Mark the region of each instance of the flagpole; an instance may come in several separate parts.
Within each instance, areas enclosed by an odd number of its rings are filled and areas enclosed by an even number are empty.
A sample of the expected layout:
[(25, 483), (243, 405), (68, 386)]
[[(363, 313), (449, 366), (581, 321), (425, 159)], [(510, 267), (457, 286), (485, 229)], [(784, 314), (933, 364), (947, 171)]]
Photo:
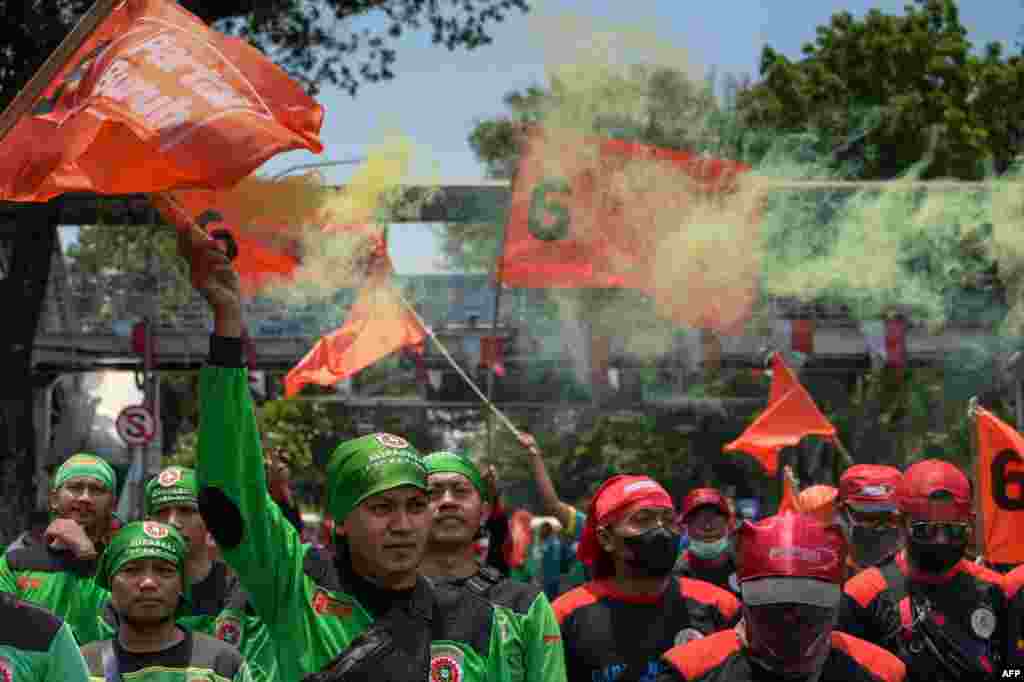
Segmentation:
[(977, 411), (979, 407), (977, 395), (968, 400), (967, 415), (971, 423), (973, 432), (970, 439), (972, 451), (975, 484), (973, 486), (973, 503), (975, 511), (975, 540), (979, 555), (984, 560), (985, 553), (984, 518), (983, 519), (984, 509), (980, 499), (980, 480), (979, 476), (980, 462), (980, 448), (977, 424)]
[(0, 143), (4, 139), (20, 118), (27, 113), (64, 65), (110, 14), (122, 0), (97, 0), (87, 13), (83, 15), (75, 27), (64, 39), (0, 115)]
[[(501, 267), (504, 251), (504, 223), (499, 225), (499, 242), (497, 252), (497, 257), (494, 268), (494, 284), (495, 288), (494, 311), (491, 330), (493, 337), (494, 350), (496, 355), (498, 348), (498, 327), (500, 319), (500, 305), (502, 296)], [(487, 433), (487, 459), (489, 464), (494, 464), (494, 422), (493, 413), (488, 416)], [(495, 368), (491, 366), (487, 374), (487, 397), (489, 401), (493, 401), (493, 393), (495, 382)]]

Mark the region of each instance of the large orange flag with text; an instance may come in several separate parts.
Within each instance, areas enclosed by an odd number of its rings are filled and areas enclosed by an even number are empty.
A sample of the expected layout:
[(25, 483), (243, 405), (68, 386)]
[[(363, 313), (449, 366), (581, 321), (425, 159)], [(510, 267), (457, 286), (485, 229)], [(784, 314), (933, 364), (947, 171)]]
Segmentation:
[(288, 75), (247, 42), (220, 34), (171, 0), (127, 0), (117, 5), (60, 70), (31, 108), (0, 143), (0, 200), (40, 202), (73, 190), (109, 194), (150, 193), (185, 187), (215, 188), (233, 185), (280, 152), (296, 149), (323, 151), (319, 136), (324, 110)]
[(976, 424), (978, 440), (977, 479), (979, 483), (979, 505), (982, 517), (983, 549), (985, 558), (988, 562), (1000, 564), (1024, 564), (1024, 437), (1014, 429), (984, 408), (976, 408)]

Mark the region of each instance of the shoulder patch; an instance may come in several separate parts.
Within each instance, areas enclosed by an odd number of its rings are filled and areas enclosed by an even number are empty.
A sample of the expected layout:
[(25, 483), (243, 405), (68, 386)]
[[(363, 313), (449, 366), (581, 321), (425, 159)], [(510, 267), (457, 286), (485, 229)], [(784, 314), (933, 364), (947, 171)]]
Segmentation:
[(682, 676), (683, 680), (695, 680), (722, 664), (731, 656), (739, 652), (741, 648), (735, 629), (728, 629), (673, 647), (662, 658)]
[(860, 572), (845, 582), (844, 592), (849, 596), (862, 608), (867, 608), (877, 596), (888, 589), (888, 584), (885, 578), (877, 568), (873, 567)]
[(876, 645), (853, 636), (839, 632), (833, 632), (831, 637), (833, 649), (839, 650), (851, 658), (883, 682), (903, 682), (906, 676), (906, 665), (892, 653)]
[(557, 621), (560, 626), (571, 615), (576, 611), (584, 607), (597, 603), (599, 597), (592, 588), (593, 583), (587, 583), (559, 596), (552, 605)]
[(728, 591), (708, 582), (692, 578), (680, 577), (678, 581), (681, 595), (695, 600), (718, 609), (727, 621), (732, 619), (739, 610), (740, 604), (736, 597)]

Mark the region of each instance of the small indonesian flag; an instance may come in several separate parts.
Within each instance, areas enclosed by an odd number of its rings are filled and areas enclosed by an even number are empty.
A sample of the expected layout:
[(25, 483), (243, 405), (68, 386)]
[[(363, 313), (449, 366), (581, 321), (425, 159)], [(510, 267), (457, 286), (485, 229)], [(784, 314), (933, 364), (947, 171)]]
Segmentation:
[(905, 368), (907, 364), (907, 346), (906, 342), (907, 324), (904, 319), (889, 319), (885, 320), (870, 320), (861, 323), (861, 330), (864, 337), (868, 351), (877, 366), (889, 368)]

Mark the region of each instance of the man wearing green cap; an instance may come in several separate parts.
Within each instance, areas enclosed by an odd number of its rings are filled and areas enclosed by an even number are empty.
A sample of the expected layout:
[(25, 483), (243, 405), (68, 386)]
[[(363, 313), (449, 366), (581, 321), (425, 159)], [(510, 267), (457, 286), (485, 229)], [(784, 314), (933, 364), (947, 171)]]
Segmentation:
[(428, 484), (433, 522), (421, 571), (426, 576), (475, 591), (496, 605), (496, 617), (511, 653), (502, 661), (508, 680), (548, 682), (566, 680), (565, 661), (558, 622), (544, 592), (533, 586), (505, 578), (493, 568), (480, 565), (475, 556), (473, 542), (479, 530), (486, 521), (492, 505), (491, 494), (477, 466), (470, 459), (455, 453), (443, 451), (430, 454), (424, 459), (428, 472)]
[(70, 457), (55, 473), (50, 494), (51, 505), (57, 517), (46, 531), (44, 544), (31, 544), (8, 552), (0, 562), (0, 591), (7, 592), (48, 609), (68, 624), (80, 645), (103, 638), (105, 631), (100, 615), (110, 595), (94, 581), (98, 557), (102, 554), (111, 534), (112, 512), (116, 505), (116, 475), (108, 463), (95, 455), (81, 453)]
[(338, 550), (332, 563), (311, 565), (312, 552), (267, 493), (263, 454), (241, 350), (241, 300), (238, 279), (225, 256), (215, 247), (182, 245), (198, 287), (213, 308), (214, 332), (210, 344), (210, 362), (200, 373), (200, 421), (197, 470), (200, 510), (225, 560), (236, 572), (277, 647), (280, 679), (295, 682), (302, 679), (389, 682), (421, 682), (428, 679), (468, 682), (505, 679), (496, 669), (505, 653), (492, 604), (472, 592), (430, 582), (418, 574), (431, 521), (427, 495), (427, 471), (417, 451), (402, 437), (380, 432), (344, 442), (333, 452), (327, 467), (327, 508), (336, 524)]
[(174, 527), (154, 521), (139, 521), (127, 525), (116, 534), (101, 559), (96, 581), (111, 593), (111, 602), (117, 614), (118, 627), (114, 638), (85, 645), (82, 652), (93, 680), (112, 682), (119, 679), (144, 680), (148, 682), (191, 682), (199, 679), (211, 682), (250, 682), (248, 667), (237, 649), (213, 637), (181, 627), (178, 621), (189, 610), (190, 589), (186, 575), (187, 542)]

